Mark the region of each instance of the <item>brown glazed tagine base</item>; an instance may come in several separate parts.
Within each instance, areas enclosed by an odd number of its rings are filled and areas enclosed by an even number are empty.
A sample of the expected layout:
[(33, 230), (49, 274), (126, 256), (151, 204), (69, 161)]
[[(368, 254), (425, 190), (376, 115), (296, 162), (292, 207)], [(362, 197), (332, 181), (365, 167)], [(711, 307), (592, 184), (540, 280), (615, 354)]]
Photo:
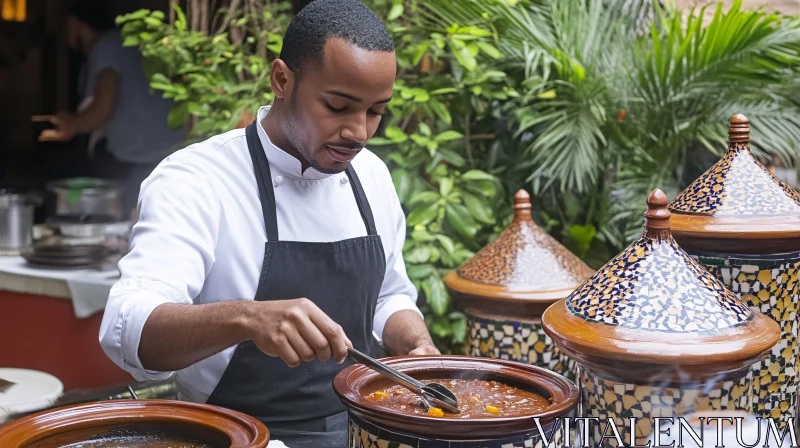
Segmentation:
[(467, 343), (469, 355), (528, 363), (554, 371), (574, 381), (576, 377), (575, 363), (563, 355), (544, 332), (541, 325), (541, 316), (551, 304), (566, 297), (593, 272), (588, 266), (535, 224), (531, 216), (530, 196), (524, 189), (515, 194), (514, 219), (499, 236), (456, 270), (447, 274), (443, 280), (458, 307), (464, 310), (468, 324)]
[(728, 152), (720, 160), (676, 198), (670, 205), (673, 232), (679, 244), (747, 305), (772, 318), (780, 326), (780, 340), (767, 356), (752, 366), (754, 394), (751, 412), (760, 417), (775, 419), (779, 430), (787, 430), (789, 418), (799, 415), (798, 397), (800, 357), (797, 317), (800, 303), (800, 194), (771, 174), (749, 151), (749, 121), (744, 115), (736, 114), (730, 120)]
[(265, 448), (269, 441), (269, 433), (264, 424), (252, 417), (230, 410), (209, 405), (167, 400), (117, 400), (75, 405), (48, 411), (28, 416), (0, 427), (0, 445), (4, 448), (43, 448), (124, 446), (128, 448), (163, 448), (179, 446), (183, 448)]
[[(480, 417), (467, 419), (434, 417), (394, 409), (367, 398), (373, 392), (389, 389), (393, 383), (363, 365), (353, 365), (343, 370), (334, 380), (334, 389), (348, 410), (350, 434), (347, 448), (374, 448), (388, 446), (411, 446), (419, 448), (437, 448), (442, 446), (469, 448), (533, 447), (541, 442), (534, 417), (538, 417), (542, 428), (549, 433), (557, 417), (563, 417), (576, 407), (579, 397), (579, 390), (575, 384), (552, 372), (531, 365), (514, 362), (461, 356), (389, 357), (382, 360), (392, 367), (421, 381), (457, 379), (494, 381), (538, 394), (552, 401), (548, 407), (535, 415)], [(556, 440), (560, 442), (563, 435), (556, 431)]]

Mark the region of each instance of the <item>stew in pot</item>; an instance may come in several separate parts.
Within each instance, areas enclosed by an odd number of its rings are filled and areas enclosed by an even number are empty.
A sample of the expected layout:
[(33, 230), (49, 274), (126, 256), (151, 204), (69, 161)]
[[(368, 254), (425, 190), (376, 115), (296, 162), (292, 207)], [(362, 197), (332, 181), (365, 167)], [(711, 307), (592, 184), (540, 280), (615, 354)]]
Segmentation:
[(369, 400), (389, 408), (414, 414), (448, 418), (475, 418), (512, 417), (536, 415), (550, 406), (551, 400), (539, 394), (510, 386), (495, 381), (452, 379), (431, 379), (422, 383), (436, 382), (445, 386), (455, 394), (458, 400), (461, 413), (455, 414), (447, 413), (438, 408), (427, 409), (421, 398), (416, 394), (398, 384), (389, 388), (376, 391), (365, 397)]

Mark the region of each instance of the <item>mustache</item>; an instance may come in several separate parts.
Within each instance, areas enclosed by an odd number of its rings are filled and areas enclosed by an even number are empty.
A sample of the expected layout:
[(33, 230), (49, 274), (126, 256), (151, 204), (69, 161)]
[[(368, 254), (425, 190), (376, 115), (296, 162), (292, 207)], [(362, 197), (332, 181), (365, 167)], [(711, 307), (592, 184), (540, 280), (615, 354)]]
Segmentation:
[(357, 151), (363, 149), (365, 145), (360, 143), (350, 142), (330, 142), (323, 145), (328, 146), (342, 148), (354, 151)]

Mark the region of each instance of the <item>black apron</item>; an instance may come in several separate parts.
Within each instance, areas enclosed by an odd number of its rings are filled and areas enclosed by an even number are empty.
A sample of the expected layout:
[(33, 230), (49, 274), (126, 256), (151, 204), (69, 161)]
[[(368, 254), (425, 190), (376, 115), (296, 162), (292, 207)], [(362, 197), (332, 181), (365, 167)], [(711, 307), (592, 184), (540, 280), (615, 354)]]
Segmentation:
[[(279, 241), (275, 198), (269, 165), (258, 135), (257, 120), (246, 129), (247, 144), (253, 163), (266, 230), (267, 239), (259, 283), (254, 301), (308, 298), (342, 327), (356, 349), (375, 353), (378, 347), (372, 333), (375, 309), (385, 272), (385, 256), (369, 204), (352, 165), (347, 168), (346, 172), (367, 231), (367, 236), (327, 243), (288, 241)], [(284, 441), (290, 448), (319, 447), (341, 448), (346, 446), (347, 420), (343, 405), (333, 391), (332, 380), (350, 361), (341, 366), (332, 360), (324, 363), (318, 360), (290, 368), (279, 357), (270, 357), (259, 350), (251, 340), (238, 345), (229, 364), (207, 403), (233, 409), (253, 416), (267, 424), (272, 439)]]

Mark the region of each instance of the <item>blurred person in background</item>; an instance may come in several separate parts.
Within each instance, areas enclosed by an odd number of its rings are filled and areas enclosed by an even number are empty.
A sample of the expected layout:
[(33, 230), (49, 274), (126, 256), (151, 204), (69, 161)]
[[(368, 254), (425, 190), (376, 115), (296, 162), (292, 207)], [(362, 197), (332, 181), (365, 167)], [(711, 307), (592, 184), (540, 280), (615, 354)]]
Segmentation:
[(184, 130), (172, 131), (168, 125), (168, 116), (173, 103), (151, 90), (142, 68), (142, 57), (135, 47), (123, 47), (121, 35), (115, 27), (115, 19), (110, 10), (111, 0), (78, 0), (71, 5), (68, 16), (67, 34), (69, 46), (82, 52), (88, 58), (81, 77), (81, 104), (76, 112), (61, 111), (50, 120), (55, 128), (42, 131), (39, 141), (63, 142), (71, 140), (78, 134), (91, 134), (89, 151), (93, 159), (92, 175), (119, 181), (123, 190), (123, 208), (131, 213), (136, 205), (140, 185), (162, 159), (184, 139)]

